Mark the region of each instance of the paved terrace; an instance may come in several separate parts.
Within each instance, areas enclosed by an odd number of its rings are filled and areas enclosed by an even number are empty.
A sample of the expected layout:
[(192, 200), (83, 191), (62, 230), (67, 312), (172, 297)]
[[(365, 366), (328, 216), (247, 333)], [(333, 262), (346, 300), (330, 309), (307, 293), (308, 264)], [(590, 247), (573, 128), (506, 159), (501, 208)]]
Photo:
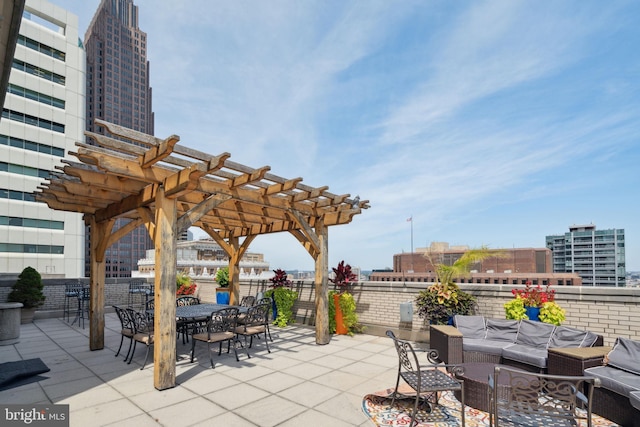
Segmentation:
[(0, 392), (0, 402), (27, 404), (70, 404), (70, 426), (212, 426), (368, 426), (372, 425), (361, 409), (363, 395), (395, 385), (397, 356), (391, 339), (364, 334), (353, 336), (333, 336), (329, 345), (315, 345), (315, 331), (311, 327), (296, 325), (282, 329), (272, 326), (271, 354), (266, 351), (264, 340), (254, 340), (250, 359), (240, 351), (240, 362), (236, 362), (233, 353), (214, 354), (215, 369), (211, 369), (204, 343), (196, 344), (196, 360), (190, 364), (188, 353), (191, 345), (178, 340), (177, 387), (159, 392), (153, 386), (153, 362), (140, 371), (145, 353), (145, 346), (138, 345), (133, 362), (127, 365), (122, 354), (114, 358), (120, 341), (120, 324), (114, 312), (106, 314), (105, 349), (91, 352), (88, 347), (89, 328), (83, 329), (57, 318), (38, 319), (21, 327), (20, 343), (0, 347), (0, 360), (4, 362), (40, 357), (52, 371), (41, 375), (49, 378)]

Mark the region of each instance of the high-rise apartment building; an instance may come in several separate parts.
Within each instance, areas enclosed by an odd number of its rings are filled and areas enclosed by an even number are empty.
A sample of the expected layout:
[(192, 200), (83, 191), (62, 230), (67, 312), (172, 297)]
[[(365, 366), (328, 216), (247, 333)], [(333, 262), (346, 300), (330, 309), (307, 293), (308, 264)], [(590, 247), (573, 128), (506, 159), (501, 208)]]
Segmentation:
[(625, 264), (625, 248), (624, 229), (618, 229), (596, 230), (596, 225), (591, 224), (587, 225), (574, 225), (569, 228), (569, 232), (562, 235), (554, 235), (546, 236), (546, 245), (552, 252), (552, 263), (554, 272), (574, 272), (580, 275), (584, 286), (625, 286), (626, 269)]
[(82, 141), (85, 119), (85, 53), (78, 35), (78, 17), (44, 0), (26, 0), (14, 54), (0, 124), (0, 273), (19, 273), (27, 266), (33, 267), (45, 277), (82, 277), (84, 273), (84, 224), (81, 214), (52, 210), (46, 204), (35, 201), (34, 193), (45, 178), (49, 177), (75, 147), (75, 141)]
[[(93, 122), (97, 118), (148, 134), (154, 135), (154, 116), (152, 110), (152, 95), (149, 79), (149, 64), (147, 60), (147, 35), (138, 28), (138, 9), (131, 0), (102, 0), (88, 28), (84, 42), (87, 54), (87, 65), (86, 130), (97, 133), (107, 134), (106, 130)], [(131, 277), (131, 270), (136, 270), (138, 260), (145, 257), (147, 249), (153, 248), (153, 244), (145, 227), (139, 227), (108, 248), (105, 255), (106, 277)], [(87, 265), (85, 270), (88, 276), (90, 254), (88, 237), (85, 245)], [(126, 224), (126, 220), (117, 220), (114, 230)]]

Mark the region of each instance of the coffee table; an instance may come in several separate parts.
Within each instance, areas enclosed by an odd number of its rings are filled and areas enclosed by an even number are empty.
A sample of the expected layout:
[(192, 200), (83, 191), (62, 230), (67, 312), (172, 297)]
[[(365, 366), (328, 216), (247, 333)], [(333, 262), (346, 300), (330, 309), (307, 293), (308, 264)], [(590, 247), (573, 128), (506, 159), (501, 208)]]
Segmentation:
[[(485, 412), (489, 412), (488, 382), (489, 375), (493, 374), (496, 366), (506, 366), (504, 365), (489, 363), (464, 363), (460, 365), (464, 370), (462, 374), (456, 375), (457, 378), (464, 381), (465, 399), (465, 404), (474, 408)], [(507, 376), (501, 376), (497, 385), (498, 391), (498, 396), (507, 398), (510, 388)], [(455, 391), (455, 395), (456, 399), (460, 400), (459, 392)], [(518, 369), (510, 366), (508, 368)]]

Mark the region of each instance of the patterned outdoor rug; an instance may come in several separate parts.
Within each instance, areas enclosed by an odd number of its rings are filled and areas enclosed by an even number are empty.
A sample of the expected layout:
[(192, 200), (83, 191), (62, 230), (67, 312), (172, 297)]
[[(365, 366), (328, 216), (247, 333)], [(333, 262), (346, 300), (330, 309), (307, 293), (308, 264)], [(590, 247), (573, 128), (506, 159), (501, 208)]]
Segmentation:
[[(363, 398), (363, 411), (376, 426), (409, 426), (414, 402), (414, 398), (396, 399), (394, 407), (390, 407), (391, 401), (390, 395), (394, 389), (390, 388), (382, 391), (367, 395)], [(452, 392), (443, 392), (439, 401), (440, 403), (432, 413), (428, 413), (427, 405), (420, 403), (416, 417), (418, 427), (431, 427), (460, 426), (460, 404), (455, 398)], [(480, 427), (489, 426), (489, 417), (488, 413), (467, 406), (465, 413), (466, 427)], [(618, 425), (597, 415), (593, 415), (592, 424), (596, 426), (617, 427)], [(581, 427), (586, 427), (586, 422), (576, 424)]]

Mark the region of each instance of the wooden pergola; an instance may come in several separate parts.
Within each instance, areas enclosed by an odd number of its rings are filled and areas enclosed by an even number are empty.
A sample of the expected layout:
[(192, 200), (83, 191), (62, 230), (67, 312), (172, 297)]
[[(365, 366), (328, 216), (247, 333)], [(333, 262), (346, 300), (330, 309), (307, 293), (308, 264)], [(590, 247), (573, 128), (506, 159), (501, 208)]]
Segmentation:
[[(106, 128), (113, 137), (86, 132), (96, 145), (77, 143), (78, 153), (72, 153), (81, 163), (67, 160), (36, 192), (36, 200), (47, 203), (51, 209), (82, 213), (91, 233), (90, 288), (90, 350), (99, 350), (104, 348), (105, 250), (138, 226), (145, 225), (155, 246), (154, 386), (160, 390), (175, 387), (176, 349), (175, 295), (176, 287), (176, 241), (180, 233), (192, 226), (199, 227), (218, 243), (229, 257), (229, 270), (232, 305), (239, 297), (239, 261), (257, 235), (288, 231), (300, 242), (315, 261), (315, 276), (316, 344), (327, 344), (330, 338), (328, 327), (328, 226), (350, 223), (355, 215), (369, 207), (368, 201), (328, 192), (328, 187), (310, 187), (302, 184), (302, 178), (286, 179), (269, 173), (269, 165), (255, 169), (231, 161), (229, 152), (213, 156), (178, 144), (179, 137), (175, 135), (162, 139), (96, 119), (97, 124)], [(113, 231), (115, 221), (121, 217), (131, 220), (124, 226)]]

